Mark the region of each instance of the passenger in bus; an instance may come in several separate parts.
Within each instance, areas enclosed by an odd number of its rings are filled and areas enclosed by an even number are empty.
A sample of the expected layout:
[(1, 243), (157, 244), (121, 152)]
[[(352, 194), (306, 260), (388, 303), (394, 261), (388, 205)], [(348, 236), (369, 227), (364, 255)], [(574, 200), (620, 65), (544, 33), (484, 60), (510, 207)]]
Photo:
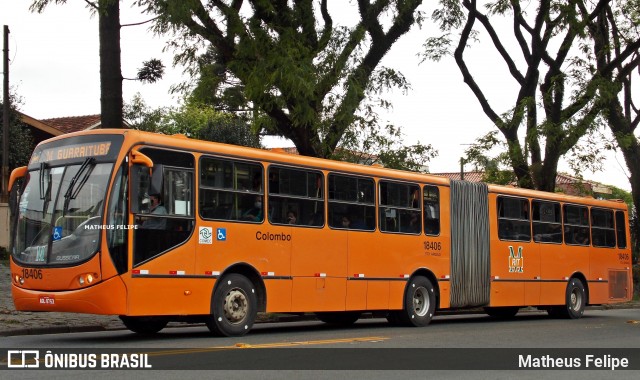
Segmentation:
[(350, 228), (351, 226), (351, 221), (349, 216), (345, 215), (344, 215), (341, 220), (341, 224), (343, 228)]
[(412, 213), (410, 217), (409, 223), (403, 227), (401, 232), (412, 233), (416, 233), (420, 232), (419, 214), (417, 213)]
[(287, 224), (293, 224), (293, 225), (297, 224), (297, 215), (295, 211), (291, 210), (287, 212)]
[(323, 213), (321, 212), (316, 212), (311, 215), (311, 216), (308, 223), (307, 224), (311, 226), (321, 226), (323, 223)]
[[(150, 204), (149, 214), (158, 215), (167, 215), (166, 208), (162, 204), (161, 198), (159, 194), (152, 194), (149, 196)], [(148, 229), (166, 229), (166, 218), (148, 218), (142, 224), (141, 228)]]
[(254, 221), (258, 222), (262, 221), (263, 217), (262, 197), (258, 195), (255, 199), (253, 207), (247, 210), (242, 213), (241, 219), (249, 221)]

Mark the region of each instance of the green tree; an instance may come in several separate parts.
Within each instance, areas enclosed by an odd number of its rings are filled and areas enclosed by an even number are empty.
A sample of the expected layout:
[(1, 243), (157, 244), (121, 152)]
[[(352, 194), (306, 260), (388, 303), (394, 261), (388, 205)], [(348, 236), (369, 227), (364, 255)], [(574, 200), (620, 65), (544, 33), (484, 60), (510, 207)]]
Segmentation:
[(253, 132), (248, 122), (242, 118), (230, 113), (218, 111), (212, 106), (188, 102), (184, 105), (177, 108), (160, 107), (155, 109), (148, 106), (137, 93), (130, 103), (125, 104), (124, 114), (132, 129), (168, 134), (183, 134), (193, 138), (210, 141), (260, 148), (261, 144), (259, 135)]
[[(493, 122), (504, 138), (510, 166), (515, 174), (519, 186), (549, 191), (554, 190), (559, 160), (587, 133), (603, 125), (604, 121), (600, 116), (601, 106), (598, 95), (603, 76), (615, 71), (615, 63), (605, 65), (597, 70), (589, 70), (596, 65), (593, 56), (589, 54), (588, 47), (593, 41), (592, 28), (596, 27), (598, 15), (610, 0), (601, 0), (595, 3), (582, 0), (540, 0), (525, 6), (516, 0), (499, 0), (485, 3), (486, 12), (482, 11), (475, 0), (441, 0), (441, 8), (434, 13), (434, 18), (446, 35), (426, 40), (426, 55), (437, 60), (445, 54), (453, 43), (451, 36), (453, 29), (462, 28), (453, 55), (466, 83), (476, 97), (487, 117)], [(471, 42), (477, 38), (476, 25), (489, 35), (492, 44), (518, 89), (511, 109), (499, 111), (492, 106), (480, 84), (471, 73), (472, 68), (467, 65), (464, 54)], [(512, 25), (508, 35), (515, 36), (518, 48), (510, 50), (504, 41), (507, 34), (496, 29), (495, 25), (504, 17), (509, 17)]]
[[(11, 95), (10, 101), (9, 132), (9, 151), (8, 155), (9, 161), (8, 165), (10, 171), (18, 167), (27, 165), (30, 159), (34, 146), (33, 140), (28, 126), (21, 121), (19, 115), (17, 106), (23, 101), (18, 97)], [(0, 102), (0, 119), (2, 121), (4, 109), (2, 102)], [(2, 155), (2, 140), (3, 134), (0, 132), (0, 158)]]
[[(609, 2), (602, 7), (594, 25), (590, 26), (590, 32), (594, 37), (592, 51), (597, 60), (594, 69), (604, 73), (600, 93), (605, 115), (609, 128), (612, 132), (618, 149), (622, 152), (629, 172), (629, 178), (635, 210), (636, 222), (632, 224), (635, 241), (640, 237), (640, 223), (637, 223), (637, 213), (640, 206), (640, 141), (636, 135), (638, 124), (640, 124), (640, 113), (633, 100), (634, 90), (633, 79), (639, 79), (640, 56), (638, 52), (640, 48), (640, 0), (617, 0)], [(608, 66), (614, 66), (613, 70), (605, 71)]]
[[(101, 128), (122, 128), (123, 114), (123, 99), (122, 86), (123, 78), (121, 70), (120, 30), (122, 26), (120, 22), (120, 0), (98, 0), (94, 1), (84, 0), (90, 10), (98, 14), (99, 24), (100, 83), (101, 87), (100, 101), (101, 105)], [(156, 81), (164, 74), (164, 67), (158, 59), (152, 59), (143, 63), (136, 79), (151, 83)], [(65, 4), (68, 0), (33, 0), (30, 11), (41, 13), (48, 4)], [(140, 23), (131, 25), (139, 25)]]
[(253, 104), (255, 129), (286, 137), (293, 142), (302, 155), (329, 157), (338, 145), (345, 132), (352, 124), (363, 100), (369, 95), (400, 84), (402, 79), (394, 70), (379, 68), (379, 63), (394, 43), (421, 18), (416, 10), (422, 0), (402, 0), (356, 1), (360, 19), (353, 27), (335, 26), (327, 5), (327, 0), (294, 2), (257, 0), (209, 1), (138, 0), (138, 4), (146, 9), (150, 14), (157, 15), (155, 30), (161, 33), (176, 33), (178, 37), (172, 45), (178, 53), (177, 62), (195, 65), (202, 47), (214, 49), (216, 57), (211, 70), (229, 73), (242, 84), (243, 95)]

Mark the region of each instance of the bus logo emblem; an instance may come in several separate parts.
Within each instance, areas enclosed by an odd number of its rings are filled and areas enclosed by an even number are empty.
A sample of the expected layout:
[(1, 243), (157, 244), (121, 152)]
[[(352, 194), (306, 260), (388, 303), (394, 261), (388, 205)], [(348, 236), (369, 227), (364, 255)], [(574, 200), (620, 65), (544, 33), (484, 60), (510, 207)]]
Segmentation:
[(509, 246), (509, 253), (508, 264), (510, 273), (523, 273), (524, 271), (523, 247), (521, 246), (518, 247), (517, 254), (515, 251), (513, 246)]
[(199, 227), (199, 244), (212, 244), (212, 228), (210, 227)]

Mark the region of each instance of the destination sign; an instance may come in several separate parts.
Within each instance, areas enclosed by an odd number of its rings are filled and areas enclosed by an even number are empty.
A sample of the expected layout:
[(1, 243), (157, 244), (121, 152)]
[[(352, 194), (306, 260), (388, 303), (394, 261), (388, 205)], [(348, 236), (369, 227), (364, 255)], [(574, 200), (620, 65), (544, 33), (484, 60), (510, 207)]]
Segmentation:
[(88, 143), (63, 146), (49, 148), (39, 151), (35, 151), (31, 158), (30, 164), (36, 164), (44, 162), (48, 162), (58, 160), (74, 159), (92, 157), (108, 156), (111, 146), (111, 142), (96, 142), (94, 143)]

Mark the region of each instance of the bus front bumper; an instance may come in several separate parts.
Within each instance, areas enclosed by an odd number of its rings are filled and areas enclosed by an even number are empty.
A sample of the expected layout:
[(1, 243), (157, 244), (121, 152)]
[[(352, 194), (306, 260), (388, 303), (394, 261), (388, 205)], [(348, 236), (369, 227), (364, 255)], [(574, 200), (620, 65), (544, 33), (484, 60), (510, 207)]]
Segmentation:
[(123, 315), (127, 313), (126, 301), (127, 295), (126, 288), (120, 277), (116, 276), (89, 287), (68, 291), (44, 291), (24, 289), (12, 284), (12, 295), (16, 311), (37, 311), (66, 312), (109, 315)]

